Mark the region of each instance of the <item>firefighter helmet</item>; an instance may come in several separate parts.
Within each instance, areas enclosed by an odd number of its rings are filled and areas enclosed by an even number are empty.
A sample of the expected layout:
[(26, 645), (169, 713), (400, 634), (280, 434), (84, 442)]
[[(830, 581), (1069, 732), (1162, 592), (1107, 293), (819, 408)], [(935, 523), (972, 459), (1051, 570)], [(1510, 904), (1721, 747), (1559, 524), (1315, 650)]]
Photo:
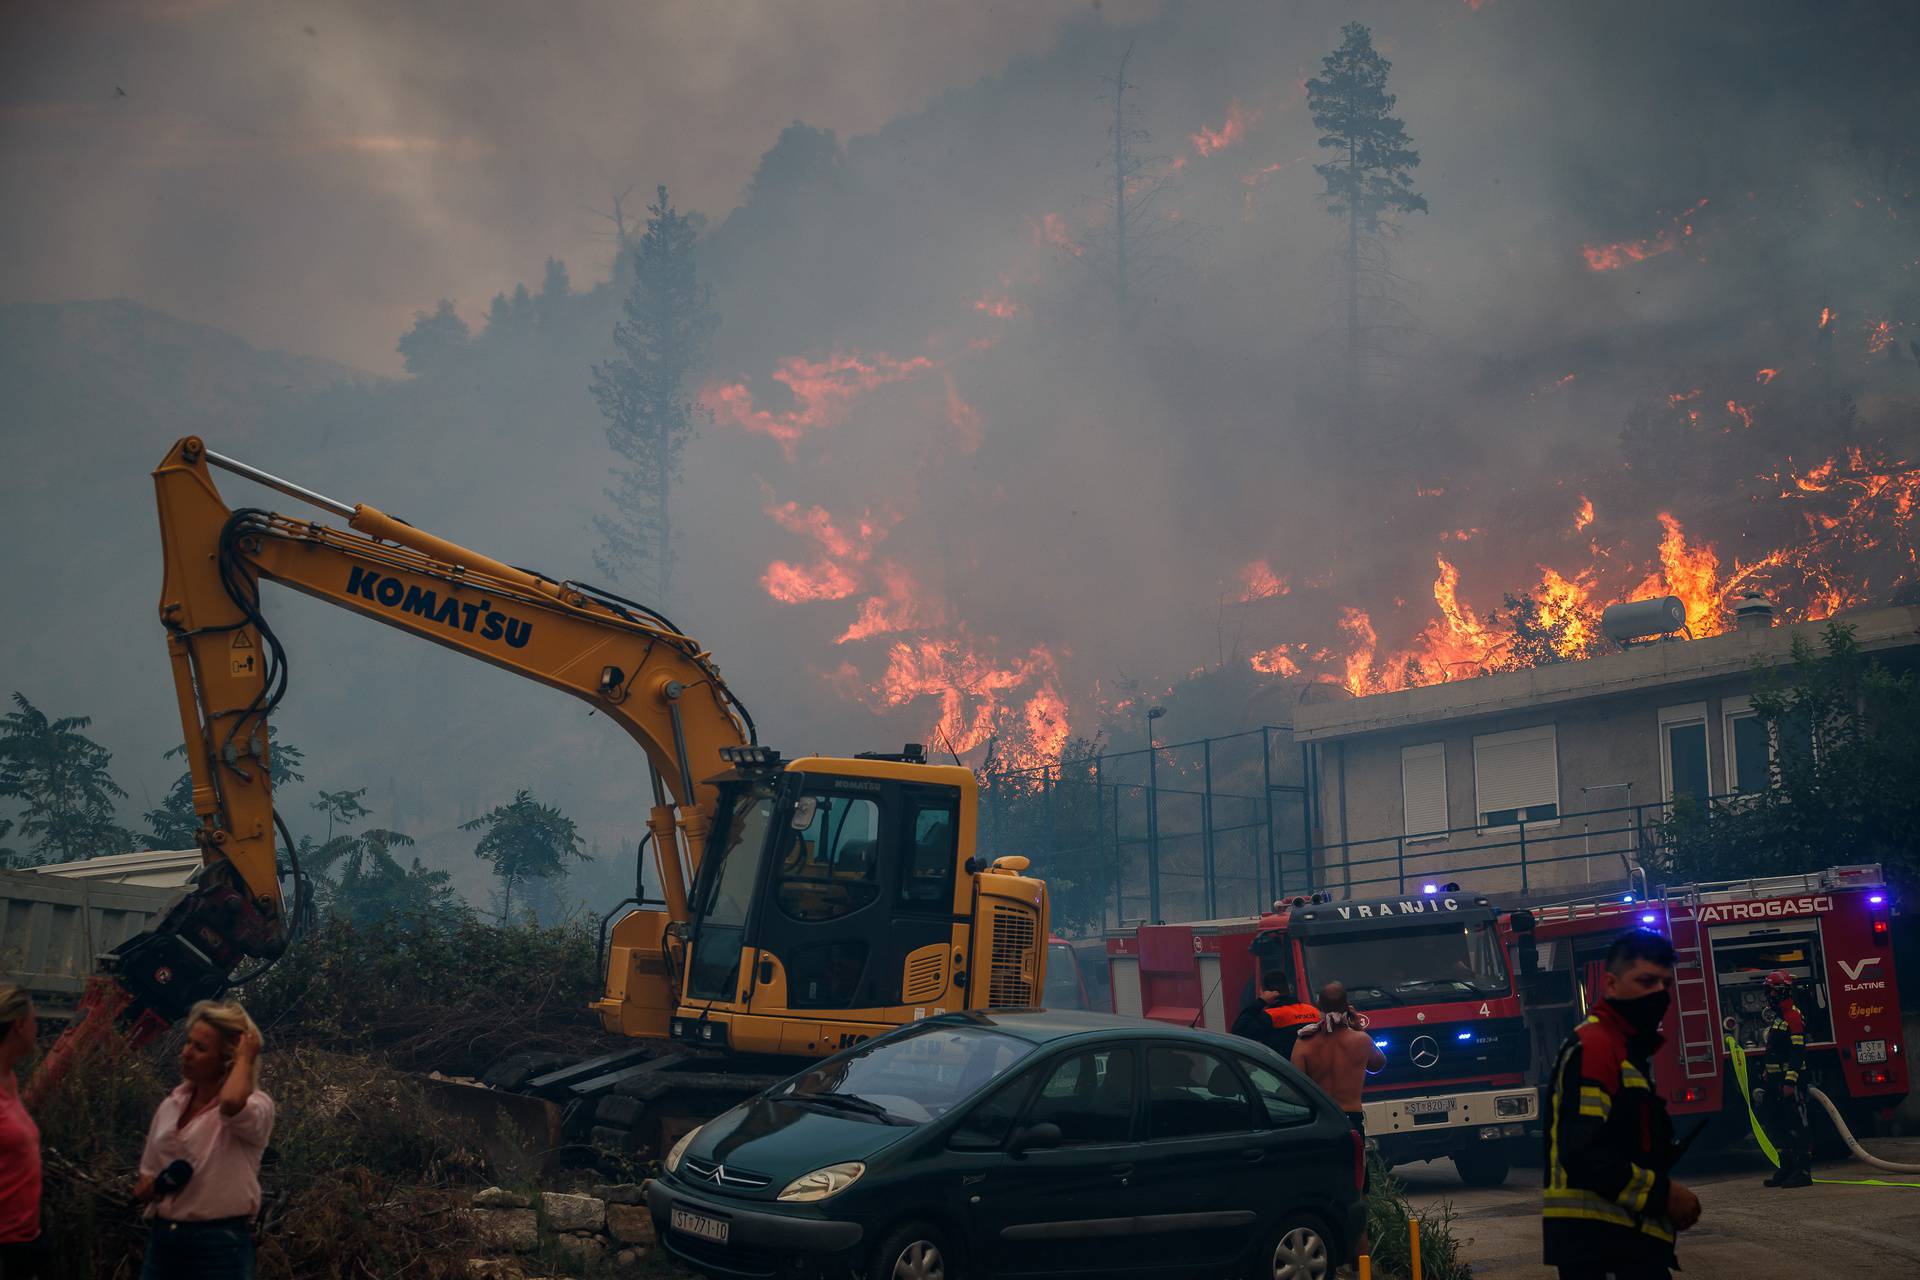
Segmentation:
[(1770, 1000), (1777, 1000), (1791, 994), (1793, 983), (1791, 976), (1785, 970), (1777, 970), (1768, 974), (1764, 981), (1765, 993)]

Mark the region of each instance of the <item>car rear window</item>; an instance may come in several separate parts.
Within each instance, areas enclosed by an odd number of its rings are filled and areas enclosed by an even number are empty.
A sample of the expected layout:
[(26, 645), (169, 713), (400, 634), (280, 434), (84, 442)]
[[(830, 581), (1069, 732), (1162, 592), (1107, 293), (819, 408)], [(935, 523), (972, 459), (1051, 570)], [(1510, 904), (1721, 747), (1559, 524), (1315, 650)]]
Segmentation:
[(1250, 1079), (1265, 1111), (1269, 1124), (1276, 1127), (1304, 1123), (1314, 1118), (1315, 1108), (1299, 1090), (1277, 1072), (1247, 1058), (1238, 1056), (1237, 1060)]
[(1149, 1114), (1149, 1138), (1159, 1140), (1248, 1131), (1257, 1127), (1252, 1102), (1243, 1078), (1223, 1057), (1204, 1050), (1184, 1047), (1155, 1046), (1148, 1048)]

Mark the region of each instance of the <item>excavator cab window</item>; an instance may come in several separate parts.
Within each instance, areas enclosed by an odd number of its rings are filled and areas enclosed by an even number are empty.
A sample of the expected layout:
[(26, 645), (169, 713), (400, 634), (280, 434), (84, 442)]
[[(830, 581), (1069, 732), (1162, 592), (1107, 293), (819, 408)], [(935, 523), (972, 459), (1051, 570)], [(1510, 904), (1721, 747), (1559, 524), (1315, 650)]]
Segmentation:
[(797, 922), (812, 923), (836, 920), (868, 906), (878, 897), (882, 846), (879, 803), (867, 796), (830, 795), (818, 798), (810, 823), (789, 835), (779, 862), (774, 898), (781, 912)]
[(723, 791), (718, 813), (724, 816), (716, 826), (696, 891), (693, 912), (697, 922), (687, 986), (689, 997), (711, 1000), (730, 998), (738, 983), (740, 958), (759, 874), (761, 854), (779, 802), (772, 786), (757, 785)]

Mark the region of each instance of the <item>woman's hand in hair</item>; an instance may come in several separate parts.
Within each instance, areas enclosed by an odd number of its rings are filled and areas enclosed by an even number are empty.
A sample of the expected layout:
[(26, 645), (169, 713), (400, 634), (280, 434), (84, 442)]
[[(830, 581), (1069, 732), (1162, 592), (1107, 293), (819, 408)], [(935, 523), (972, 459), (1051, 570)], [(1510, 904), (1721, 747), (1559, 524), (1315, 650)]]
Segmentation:
[(262, 1038), (256, 1029), (250, 1027), (239, 1036), (229, 1071), (220, 1094), (220, 1109), (223, 1116), (232, 1117), (240, 1112), (253, 1092), (257, 1073), (257, 1060), (263, 1044)]

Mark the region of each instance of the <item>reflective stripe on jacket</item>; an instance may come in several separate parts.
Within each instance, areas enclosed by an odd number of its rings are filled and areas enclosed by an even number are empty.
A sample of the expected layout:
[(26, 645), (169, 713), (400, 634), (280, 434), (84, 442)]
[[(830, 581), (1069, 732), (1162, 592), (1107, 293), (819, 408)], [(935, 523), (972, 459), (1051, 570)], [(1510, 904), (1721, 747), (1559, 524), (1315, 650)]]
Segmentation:
[(1763, 1080), (1768, 1083), (1798, 1083), (1805, 1064), (1806, 1039), (1804, 1017), (1795, 1004), (1789, 1000), (1773, 1012), (1766, 1039), (1766, 1054), (1762, 1066)]
[(1654, 1089), (1647, 1061), (1661, 1042), (1659, 1035), (1638, 1037), (1612, 1007), (1602, 1002), (1561, 1048), (1551, 1077), (1544, 1172), (1543, 1233), (1546, 1264), (1555, 1266), (1639, 1262), (1673, 1263), (1675, 1232), (1667, 1213), (1673, 1129), (1664, 1102)]

